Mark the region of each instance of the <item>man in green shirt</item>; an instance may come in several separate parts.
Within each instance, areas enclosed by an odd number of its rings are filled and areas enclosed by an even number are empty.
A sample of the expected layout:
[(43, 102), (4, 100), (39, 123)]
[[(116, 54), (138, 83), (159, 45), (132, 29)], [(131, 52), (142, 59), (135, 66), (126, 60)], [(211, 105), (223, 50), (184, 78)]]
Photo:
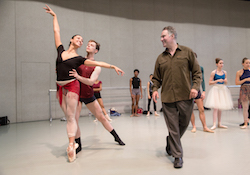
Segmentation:
[(200, 87), (201, 79), (201, 72), (200, 67), (196, 58), (193, 51), (189, 48), (184, 46), (179, 45), (176, 40), (177, 38), (177, 32), (172, 26), (168, 26), (163, 29), (161, 36), (162, 45), (167, 49), (159, 55), (156, 61), (154, 73), (152, 81), (153, 81), (153, 98), (156, 103), (159, 97), (158, 90), (162, 86), (161, 93), (162, 107), (164, 116), (169, 133), (169, 136), (167, 136), (167, 145), (166, 150), (168, 154), (175, 157), (174, 166), (176, 168), (182, 168), (183, 162), (183, 152), (181, 143), (180, 139), (185, 132), (189, 124), (193, 108), (193, 99), (198, 95), (198, 91)]

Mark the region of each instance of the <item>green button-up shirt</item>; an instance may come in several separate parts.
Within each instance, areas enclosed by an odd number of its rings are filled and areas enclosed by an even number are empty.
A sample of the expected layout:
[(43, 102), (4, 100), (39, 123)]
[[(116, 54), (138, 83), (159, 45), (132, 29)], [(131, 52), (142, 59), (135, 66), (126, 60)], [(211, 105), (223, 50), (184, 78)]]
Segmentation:
[[(162, 102), (167, 103), (171, 103), (179, 101), (188, 100), (190, 94), (190, 90), (193, 89), (199, 90), (202, 76), (200, 67), (196, 58), (193, 52), (190, 48), (184, 46), (178, 45), (175, 53), (173, 56), (169, 53), (167, 48), (162, 54), (161, 53), (158, 57), (155, 64), (155, 68), (152, 81), (153, 83), (153, 92), (158, 90), (162, 86), (161, 94), (161, 98)], [(192, 82), (192, 88), (191, 85), (191, 80)]]

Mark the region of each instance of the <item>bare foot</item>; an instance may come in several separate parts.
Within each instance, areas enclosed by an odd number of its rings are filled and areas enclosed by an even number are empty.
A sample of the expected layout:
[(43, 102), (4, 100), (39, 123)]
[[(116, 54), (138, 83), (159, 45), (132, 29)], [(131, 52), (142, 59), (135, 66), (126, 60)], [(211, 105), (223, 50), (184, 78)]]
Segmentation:
[(194, 128), (190, 131), (193, 133), (197, 132), (196, 131), (196, 128)]
[(240, 128), (242, 129), (246, 129), (247, 127), (247, 125), (244, 125)]
[(219, 126), (218, 124), (218, 128), (220, 128), (227, 129), (228, 127), (220, 124)]
[(107, 120), (111, 122), (113, 120), (108, 116), (110, 115), (106, 114), (105, 117)]
[(160, 115), (156, 112), (155, 111), (155, 116), (159, 116)]
[(136, 114), (132, 114), (132, 115), (129, 116), (132, 117)]
[(99, 121), (98, 120), (97, 117), (94, 121), (95, 122)]
[(210, 128), (204, 128), (203, 131), (205, 132), (214, 133), (214, 131), (209, 129)]
[(216, 129), (216, 125), (214, 125), (209, 129), (214, 130)]
[(134, 114), (134, 116), (139, 117), (139, 115), (138, 114)]
[(149, 116), (150, 114), (150, 112), (148, 112), (146, 116)]

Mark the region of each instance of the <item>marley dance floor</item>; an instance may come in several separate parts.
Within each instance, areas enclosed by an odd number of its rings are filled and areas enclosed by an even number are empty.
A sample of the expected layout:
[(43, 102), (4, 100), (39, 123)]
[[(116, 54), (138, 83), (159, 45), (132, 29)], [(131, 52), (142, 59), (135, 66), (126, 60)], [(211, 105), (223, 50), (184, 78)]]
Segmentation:
[[(66, 123), (59, 120), (53, 120), (53, 122), (46, 121), (12, 124), (5, 126), (0, 126), (0, 175), (107, 175), (161, 175), (165, 174), (174, 175), (223, 175), (250, 174), (250, 128), (244, 130), (240, 129), (238, 125), (243, 119), (241, 110), (235, 110), (222, 112), (223, 123), (229, 127), (228, 129), (216, 129), (214, 134), (203, 132), (200, 121), (198, 117), (198, 112), (196, 109), (195, 113), (196, 117), (197, 133), (191, 133), (191, 124), (182, 139), (184, 151), (184, 165), (182, 169), (174, 169), (172, 163), (174, 159), (165, 153), (165, 138), (168, 132), (162, 114), (158, 117), (151, 116), (146, 118), (146, 116), (130, 118), (128, 114), (123, 114), (119, 117), (114, 117), (112, 124), (122, 139), (126, 144), (126, 146), (120, 146), (115, 143), (112, 136), (102, 127), (101, 123), (97, 123), (93, 122), (93, 117), (81, 117), (79, 121), (82, 133), (82, 143), (83, 148), (82, 152), (77, 155), (77, 160), (73, 163), (68, 163), (66, 155), (67, 140), (66, 129)], [(211, 127), (212, 123), (212, 111), (205, 111), (208, 126)]]

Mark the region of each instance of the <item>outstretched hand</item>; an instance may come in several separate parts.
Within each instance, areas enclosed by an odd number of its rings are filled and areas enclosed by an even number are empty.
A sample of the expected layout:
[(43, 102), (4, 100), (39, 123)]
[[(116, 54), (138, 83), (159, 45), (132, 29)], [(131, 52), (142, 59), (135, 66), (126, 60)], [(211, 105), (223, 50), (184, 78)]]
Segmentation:
[(124, 75), (124, 71), (119, 68), (115, 66), (114, 67), (114, 68), (118, 75), (121, 73), (121, 77), (122, 76)]
[(52, 15), (53, 16), (55, 16), (56, 15), (50, 7), (46, 4), (46, 5), (47, 6), (42, 8), (46, 10), (46, 13), (48, 13)]
[(79, 76), (76, 70), (74, 69), (71, 70), (73, 71), (69, 71), (69, 76), (72, 76), (76, 78), (77, 79), (78, 79), (78, 75)]

